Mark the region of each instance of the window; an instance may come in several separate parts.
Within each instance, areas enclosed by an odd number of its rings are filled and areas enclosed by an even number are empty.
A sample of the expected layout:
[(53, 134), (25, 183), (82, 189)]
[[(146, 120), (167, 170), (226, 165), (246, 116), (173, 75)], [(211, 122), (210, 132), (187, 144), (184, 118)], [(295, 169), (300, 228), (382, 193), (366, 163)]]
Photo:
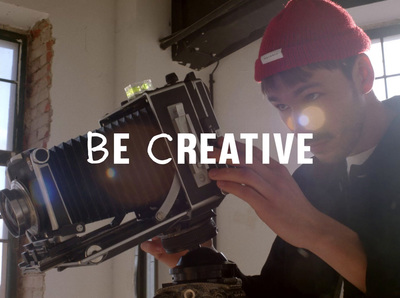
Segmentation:
[(370, 58), (375, 71), (375, 76), (374, 91), (379, 100), (383, 100), (400, 94), (400, 25), (396, 25), (389, 27), (376, 29), (365, 32), (370, 36), (372, 42), (371, 49), (368, 54)]
[[(22, 150), (23, 114), (23, 91), (25, 71), (24, 70), (26, 62), (26, 36), (11, 32), (0, 30), (0, 190), (5, 188), (6, 184), (5, 172), (6, 168), (6, 163), (13, 153)], [(11, 250), (7, 253), (7, 233), (3, 226), (3, 220), (0, 219), (0, 290), (0, 298), (5, 296), (6, 267), (7, 268), (5, 261), (16, 262), (9, 257), (16, 253)]]

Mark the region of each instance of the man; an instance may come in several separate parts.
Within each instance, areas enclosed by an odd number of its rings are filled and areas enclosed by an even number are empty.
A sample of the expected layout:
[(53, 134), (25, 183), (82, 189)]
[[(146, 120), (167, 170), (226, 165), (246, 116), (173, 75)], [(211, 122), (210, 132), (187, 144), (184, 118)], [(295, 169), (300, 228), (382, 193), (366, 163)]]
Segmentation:
[[(255, 149), (255, 162), (250, 165), (242, 164), (234, 168), (214, 169), (208, 173), (222, 190), (234, 194), (250, 204), (262, 220), (278, 235), (260, 275), (250, 277), (240, 274), (246, 294), (251, 297), (338, 297), (344, 279), (344, 297), (400, 297), (400, 116), (400, 104), (394, 99), (380, 103), (372, 91), (374, 75), (370, 61), (364, 53), (369, 47), (370, 41), (366, 35), (354, 22), (345, 10), (328, 0), (292, 0), (270, 23), (264, 35), (255, 69), (255, 79), (260, 82), (269, 101), (274, 105), (289, 128), (296, 133), (313, 132), (314, 138), (308, 143), (314, 155), (313, 165), (303, 165), (291, 176), (285, 167), (274, 161), (268, 165), (262, 165), (260, 151)], [(165, 256), (156, 242), (143, 244), (143, 248), (162, 260), (168, 259), (170, 266), (174, 265), (173, 257)], [(220, 152), (217, 148), (212, 156), (218, 157)], [(239, 150), (244, 156), (244, 147)]]

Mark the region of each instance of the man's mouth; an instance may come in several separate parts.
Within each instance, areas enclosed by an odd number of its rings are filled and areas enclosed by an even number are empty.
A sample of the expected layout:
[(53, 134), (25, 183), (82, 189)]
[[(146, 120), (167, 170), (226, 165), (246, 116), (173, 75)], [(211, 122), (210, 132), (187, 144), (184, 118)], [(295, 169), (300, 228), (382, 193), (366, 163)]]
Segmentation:
[(321, 137), (319, 138), (315, 138), (311, 140), (306, 141), (306, 145), (311, 147), (311, 152), (315, 154), (325, 151), (330, 139), (329, 137)]

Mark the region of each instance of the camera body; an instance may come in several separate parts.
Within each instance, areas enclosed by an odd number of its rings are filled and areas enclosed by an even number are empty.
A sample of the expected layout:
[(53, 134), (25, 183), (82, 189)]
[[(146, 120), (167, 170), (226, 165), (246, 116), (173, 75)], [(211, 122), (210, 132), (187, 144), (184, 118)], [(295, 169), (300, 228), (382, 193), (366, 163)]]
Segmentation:
[[(27, 150), (11, 158), (7, 167), (7, 175), (11, 187), (0, 192), (0, 211), (9, 230), (16, 238), (25, 234), (28, 240), (20, 267), (26, 271), (43, 271), (56, 267), (60, 270), (70, 267), (96, 264), (112, 257), (155, 236), (160, 236), (167, 251), (172, 252), (193, 248), (216, 235), (215, 216), (214, 210), (225, 197), (217, 187), (207, 176), (208, 169), (217, 165), (177, 163), (177, 134), (182, 133), (192, 133), (199, 139), (201, 133), (219, 133), (219, 127), (211, 105), (208, 91), (203, 82), (190, 73), (182, 82), (172, 81), (164, 87), (139, 94), (135, 98), (122, 103), (120, 108), (101, 119), (101, 127), (91, 133), (104, 136), (107, 142), (102, 145), (99, 138), (93, 138), (87, 134), (65, 142), (48, 150), (41, 148)], [(88, 163), (90, 152), (95, 160), (100, 160), (106, 150), (112, 156), (118, 153), (129, 163), (114, 163), (112, 157), (98, 163)], [(116, 141), (114, 137), (117, 133), (128, 137), (124, 142), (126, 150), (115, 152)], [(108, 223), (90, 232), (86, 232), (86, 225), (109, 219)], [(149, 155), (149, 149), (160, 160), (172, 159), (168, 164), (157, 164)], [(153, 137), (161, 134), (169, 135), (173, 140), (161, 138), (153, 142)], [(93, 145), (104, 149), (89, 152)]]

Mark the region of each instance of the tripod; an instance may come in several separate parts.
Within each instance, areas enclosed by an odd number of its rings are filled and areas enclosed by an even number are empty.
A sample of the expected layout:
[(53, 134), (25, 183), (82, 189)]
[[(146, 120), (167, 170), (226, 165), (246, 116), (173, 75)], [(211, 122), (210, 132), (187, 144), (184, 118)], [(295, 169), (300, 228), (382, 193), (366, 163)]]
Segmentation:
[(154, 298), (243, 298), (247, 297), (242, 289), (242, 281), (236, 277), (236, 264), (227, 260), (223, 254), (211, 248), (203, 247), (199, 247), (190, 251), (180, 259), (176, 267), (169, 270), (173, 280), (173, 283), (163, 284), (162, 288), (157, 291)]

